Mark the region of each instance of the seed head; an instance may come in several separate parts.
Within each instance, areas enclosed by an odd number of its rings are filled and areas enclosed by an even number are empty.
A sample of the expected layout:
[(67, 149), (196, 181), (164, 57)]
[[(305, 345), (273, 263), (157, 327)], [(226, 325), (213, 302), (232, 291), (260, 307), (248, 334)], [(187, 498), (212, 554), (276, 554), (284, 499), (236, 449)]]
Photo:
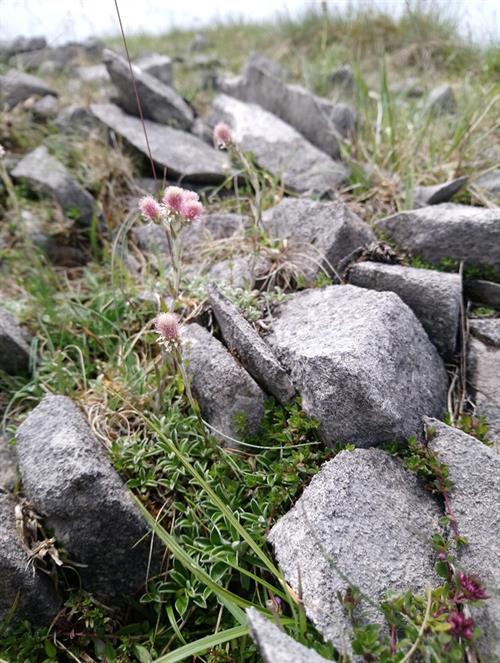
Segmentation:
[(139, 206), (141, 213), (145, 219), (152, 221), (158, 221), (161, 216), (161, 212), (162, 212), (160, 204), (151, 196), (144, 196), (139, 202)]
[(225, 123), (221, 122), (215, 126), (214, 131), (214, 140), (217, 146), (221, 149), (227, 148), (233, 141), (232, 133), (229, 127)]
[(164, 343), (173, 343), (179, 338), (179, 327), (177, 315), (170, 313), (162, 313), (157, 316), (155, 320), (155, 329)]
[(182, 204), (184, 200), (185, 190), (180, 187), (174, 186), (168, 186), (163, 197), (163, 202), (169, 210), (175, 212), (180, 213), (181, 211)]

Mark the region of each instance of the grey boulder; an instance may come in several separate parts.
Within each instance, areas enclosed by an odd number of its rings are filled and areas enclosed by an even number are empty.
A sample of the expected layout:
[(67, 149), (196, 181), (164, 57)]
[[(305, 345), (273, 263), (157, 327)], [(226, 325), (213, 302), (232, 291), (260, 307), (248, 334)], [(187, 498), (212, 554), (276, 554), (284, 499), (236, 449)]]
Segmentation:
[(252, 639), (257, 646), (263, 659), (264, 663), (326, 663), (328, 661), (312, 650), (299, 643), (289, 636), (283, 630), (270, 620), (264, 616), (254, 608), (248, 608), (246, 611), (247, 621)]
[(500, 319), (492, 319), (487, 325), (471, 324), (472, 337), (469, 339), (467, 359), (467, 376), (477, 415), (485, 416), (488, 424), (488, 438), (495, 446), (500, 451), (500, 346), (498, 342), (500, 335)]
[[(145, 117), (153, 121), (171, 126), (179, 129), (190, 130), (194, 120), (194, 113), (190, 107), (172, 88), (153, 76), (147, 73), (140, 67), (132, 65), (137, 92), (141, 101), (142, 110)], [(107, 48), (104, 53), (104, 61), (112, 81), (118, 91), (118, 103), (128, 114), (139, 115), (129, 65), (122, 57)]]
[(172, 85), (172, 59), (167, 56), (158, 54), (154, 54), (146, 55), (134, 61), (134, 65), (143, 72), (158, 79), (164, 84), (170, 86)]
[(429, 447), (448, 468), (448, 475), (451, 485), (448, 496), (450, 508), (456, 519), (460, 535), (467, 537), (467, 544), (458, 549), (459, 570), (468, 575), (476, 576), (484, 583), (490, 598), (471, 607), (472, 614), (483, 631), (478, 644), (483, 661), (500, 661), (500, 598), (498, 591), (500, 584), (500, 489), (498, 479), (500, 475), (500, 455), (493, 449), (486, 446), (475, 438), (435, 420), (427, 420), (426, 425), (431, 430)]
[(5, 75), (0, 75), (0, 107), (5, 105), (9, 109), (33, 96), (38, 96), (42, 97), (48, 95), (57, 96), (57, 92), (39, 78), (16, 70), (11, 68)]
[(30, 361), (30, 348), (25, 334), (12, 315), (3, 309), (0, 309), (0, 369), (6, 373), (15, 375), (27, 373)]
[(300, 85), (286, 84), (273, 67), (273, 63), (259, 55), (252, 54), (246, 62), (242, 76), (230, 79), (223, 79), (220, 83), (221, 90), (243, 101), (258, 105), (280, 118), (299, 132), (312, 144), (336, 159), (340, 158), (339, 136), (348, 137), (355, 129), (356, 117), (351, 107), (345, 104), (337, 104), (313, 94)]
[(313, 193), (319, 195), (331, 194), (346, 181), (348, 174), (346, 166), (339, 161), (335, 161), (308, 141), (290, 125), (271, 113), (252, 103), (247, 103), (226, 95), (220, 94), (213, 100), (212, 124), (222, 121), (229, 125), (235, 140), (243, 151), (252, 153), (258, 165), (266, 170), (283, 183), (287, 189), (301, 193)]
[[(191, 181), (199, 181), (209, 183), (222, 183), (230, 173), (230, 167), (227, 155), (214, 149), (191, 134), (145, 119), (145, 125), (151, 150), (153, 161), (159, 166), (166, 169), (167, 178), (178, 177), (184, 177)], [(144, 134), (144, 130), (140, 119), (126, 114), (117, 106), (113, 104), (92, 104), (91, 109), (94, 116), (103, 124), (120, 136), (130, 145), (148, 157), (148, 149)]]
[(130, 493), (111, 464), (101, 442), (96, 438), (78, 407), (68, 397), (48, 395), (30, 414), (17, 431), (17, 449), (20, 473), (25, 494), (40, 514), (45, 515), (45, 524), (67, 551), (71, 559), (82, 565), (79, 570), (83, 588), (108, 605), (119, 606), (145, 584), (149, 567), (155, 574), (158, 566), (155, 551), (150, 559), (151, 542), (148, 527)]
[(245, 433), (254, 435), (258, 433), (264, 412), (265, 395), (257, 384), (222, 344), (200, 325), (193, 323), (182, 328), (181, 334), (183, 355), (186, 362), (194, 397), (197, 399), (201, 413), (213, 434), (220, 439), (225, 446), (238, 448), (238, 439), (241, 435), (243, 427)]
[(349, 282), (354, 285), (379, 291), (391, 291), (396, 293), (413, 311), (422, 324), (430, 339), (442, 355), (451, 356), (455, 349), (459, 325), (462, 297), (462, 288), (461, 277), (457, 274), (446, 273), (430, 270), (372, 262), (362, 262), (353, 265), (349, 271)]
[(350, 588), (355, 587), (362, 593), (354, 615), (361, 623), (384, 623), (382, 612), (373, 606), (391, 594), (399, 595), (407, 591), (423, 593), (426, 588), (441, 584), (434, 571), (435, 555), (430, 538), (438, 530), (439, 506), (420, 484), (415, 475), (404, 469), (401, 461), (379, 449), (358, 449), (352, 452), (344, 451), (325, 464), (311, 482), (293, 508), (272, 527), (268, 538), (274, 548), (276, 559), (288, 583), (301, 596), (306, 613), (325, 640), (329, 640), (343, 653), (349, 655), (352, 629), (346, 610), (338, 596), (345, 597)]
[(306, 290), (291, 297), (275, 311), (268, 340), (301, 396), (304, 410), (320, 422), (319, 433), (325, 444), (350, 443), (363, 447), (373, 446), (390, 440), (402, 441), (421, 432), (421, 417), (425, 414), (442, 415), (446, 407), (447, 377), (443, 363), (420, 323), (411, 310), (395, 293), (373, 291), (349, 285)]
[(414, 188), (413, 193), (413, 201), (415, 207), (424, 207), (428, 205), (432, 205), (447, 202), (465, 185), (468, 180), (468, 176), (463, 176), (444, 183), (427, 186), (419, 186)]
[(328, 81), (331, 86), (335, 88), (335, 91), (349, 95), (353, 94), (355, 87), (355, 80), (353, 70), (350, 65), (341, 65), (331, 72), (328, 77)]
[(0, 59), (3, 60), (18, 54), (21, 53), (39, 50), (45, 48), (47, 44), (45, 37), (41, 36), (29, 37), (20, 36), (12, 39), (0, 41)]
[(232, 354), (235, 354), (249, 373), (266, 391), (274, 396), (282, 405), (288, 402), (295, 396), (295, 390), (288, 375), (277, 359), (269, 346), (241, 314), (238, 310), (220, 291), (216, 286), (212, 285), (209, 291), (209, 301), (226, 345)]
[(58, 115), (59, 105), (57, 98), (51, 95), (46, 95), (34, 103), (31, 110), (34, 115), (37, 119), (45, 121), (54, 119)]
[(82, 82), (94, 84), (106, 83), (110, 81), (110, 77), (106, 67), (104, 64), (99, 64), (95, 65), (78, 67), (76, 70), (76, 75)]
[(376, 222), (376, 226), (402, 249), (431, 263), (435, 264), (447, 258), (473, 265), (492, 268), (500, 272), (500, 207), (491, 209), (450, 203), (444, 203), (407, 211), (399, 212)]
[(321, 202), (305, 199), (285, 198), (277, 205), (265, 211), (262, 220), (264, 227), (271, 237), (287, 240), (287, 256), (307, 282), (312, 282), (318, 273), (323, 270), (333, 276), (341, 260), (357, 248), (368, 245), (377, 240), (372, 230), (340, 200)]
[(71, 177), (64, 165), (51, 155), (46, 147), (41, 145), (23, 158), (12, 171), (11, 175), (16, 179), (26, 181), (31, 188), (40, 193), (51, 196), (60, 204), (66, 215), (77, 220), (80, 226), (87, 227), (91, 225), (96, 206), (94, 198), (77, 182)]
[(487, 345), (491, 345), (500, 348), (500, 318), (474, 318), (469, 320), (469, 329), (473, 336), (477, 338)]
[(36, 571), (30, 558), (28, 549), (18, 532), (15, 514), (16, 501), (9, 495), (5, 495), (0, 492), (0, 621), (7, 618), (18, 601), (13, 620), (28, 619), (34, 626), (47, 626), (57, 614), (61, 602), (47, 577)]
[(453, 90), (450, 85), (445, 83), (432, 89), (424, 106), (424, 111), (428, 113), (438, 114), (453, 113), (456, 111), (456, 99)]

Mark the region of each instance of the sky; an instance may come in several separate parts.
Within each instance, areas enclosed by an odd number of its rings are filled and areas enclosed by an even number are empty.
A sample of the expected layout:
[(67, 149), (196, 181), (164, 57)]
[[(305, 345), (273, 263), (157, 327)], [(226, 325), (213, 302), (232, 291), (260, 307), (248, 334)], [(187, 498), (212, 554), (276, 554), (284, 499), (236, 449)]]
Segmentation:
[[(118, 28), (114, 0), (0, 0), (0, 40), (22, 35), (29, 36), (44, 35), (54, 44), (91, 37), (116, 35)], [(268, 18), (279, 13), (289, 12), (293, 17), (311, 5), (320, 5), (320, 0), (180, 0), (118, 0), (125, 31), (129, 34), (138, 32), (161, 33), (175, 27), (197, 28), (208, 25), (214, 20), (242, 17), (257, 20)], [(477, 41), (484, 44), (500, 38), (500, 1), (494, 0), (434, 0), (458, 19), (464, 36), (469, 34)], [(396, 15), (402, 11), (407, 0), (329, 0), (327, 4), (333, 10), (359, 5), (384, 7), (389, 13)], [(428, 4), (433, 0), (419, 0)]]

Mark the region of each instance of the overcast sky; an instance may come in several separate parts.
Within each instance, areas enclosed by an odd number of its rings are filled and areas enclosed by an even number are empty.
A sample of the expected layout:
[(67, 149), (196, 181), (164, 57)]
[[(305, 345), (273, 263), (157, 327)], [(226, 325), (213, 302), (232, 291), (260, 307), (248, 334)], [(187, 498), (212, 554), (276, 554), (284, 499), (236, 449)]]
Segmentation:
[[(53, 44), (92, 36), (113, 35), (118, 31), (114, 0), (0, 0), (0, 39), (10, 38), (19, 35), (45, 35)], [(201, 27), (216, 19), (223, 20), (232, 17), (241, 17), (257, 20), (285, 12), (295, 15), (309, 6), (321, 4), (319, 0), (118, 0), (126, 33), (141, 32), (161, 33), (173, 27)], [(478, 41), (483, 43), (500, 39), (500, 1), (493, 0), (437, 0), (449, 12), (458, 17), (464, 33), (470, 33)], [(328, 5), (333, 9), (341, 9), (350, 5), (382, 6), (392, 14), (401, 13), (406, 0), (329, 0)]]

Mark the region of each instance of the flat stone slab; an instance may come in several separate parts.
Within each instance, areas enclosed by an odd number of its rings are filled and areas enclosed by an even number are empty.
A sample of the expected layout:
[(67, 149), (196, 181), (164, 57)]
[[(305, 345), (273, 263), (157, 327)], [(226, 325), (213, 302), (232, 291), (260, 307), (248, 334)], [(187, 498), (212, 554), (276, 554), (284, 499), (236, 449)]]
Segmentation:
[(414, 256), (418, 256), (431, 263), (435, 264), (447, 258), (473, 265), (493, 268), (500, 273), (500, 208), (491, 209), (448, 203), (444, 203), (397, 213), (379, 221), (375, 225), (402, 249)]
[[(230, 167), (227, 155), (211, 147), (193, 135), (146, 119), (145, 124), (153, 159), (158, 166), (167, 169), (167, 178), (177, 177), (183, 177), (194, 182), (219, 183), (223, 182), (230, 173)], [(103, 124), (123, 138), (127, 143), (148, 157), (148, 152), (141, 120), (127, 114), (117, 106), (113, 104), (92, 104), (91, 110), (95, 117)]]
[[(100, 441), (96, 438), (78, 407), (68, 397), (47, 395), (18, 429), (16, 438), (20, 473), (24, 492), (39, 513), (45, 516), (45, 523), (75, 562), (84, 565), (78, 568), (83, 588), (108, 605), (119, 606), (145, 584), (150, 554), (150, 534), (149, 529), (130, 493), (113, 467)], [(151, 564), (152, 573), (157, 572), (158, 564), (154, 552)]]
[(464, 283), (464, 288), (466, 296), (474, 302), (484, 304), (493, 308), (500, 310), (500, 283), (493, 282), (477, 279), (466, 279)]
[(447, 375), (442, 361), (423, 328), (411, 310), (395, 293), (374, 291), (350, 285), (311, 289), (293, 295), (275, 310), (268, 340), (301, 396), (303, 409), (320, 422), (319, 433), (325, 444), (351, 443), (361, 447), (373, 446), (390, 440), (402, 441), (421, 432), (421, 416), (432, 411), (437, 417), (446, 411)]
[(254, 608), (248, 608), (246, 611), (247, 621), (252, 639), (257, 646), (263, 659), (264, 663), (327, 663), (327, 659), (325, 659), (314, 651), (299, 643), (289, 636), (280, 628), (269, 619), (264, 616)]
[(19, 71), (15, 69), (11, 69), (4, 75), (0, 75), (0, 107), (6, 105), (9, 109), (35, 95), (42, 97), (48, 95), (57, 96), (57, 92), (43, 81), (42, 79)]
[(335, 159), (340, 159), (339, 136), (347, 137), (355, 130), (356, 116), (350, 105), (335, 103), (316, 95), (299, 85), (286, 83), (274, 67), (274, 63), (255, 53), (250, 55), (246, 62), (241, 76), (219, 80), (219, 86), (222, 91), (243, 101), (256, 104), (280, 118), (299, 132), (311, 143)]
[(458, 549), (460, 570), (468, 575), (477, 576), (485, 585), (491, 598), (471, 607), (472, 614), (483, 632), (479, 642), (480, 652), (484, 661), (500, 661), (500, 598), (498, 591), (500, 584), (500, 455), (493, 449), (488, 447), (475, 438), (435, 420), (428, 420), (425, 425), (433, 431), (428, 446), (448, 468), (452, 487), (449, 493), (450, 508), (456, 518), (460, 534), (467, 538), (468, 543)]
[(500, 320), (496, 319), (496, 327), (488, 329), (483, 328), (479, 334), (472, 329), (474, 335), (469, 339), (467, 357), (467, 380), (472, 393), (472, 397), (476, 407), (476, 414), (486, 417), (488, 424), (487, 438), (500, 452), (500, 348), (495, 342), (500, 334)]
[(209, 301), (220, 329), (225, 343), (231, 353), (236, 355), (246, 369), (259, 385), (283, 404), (288, 403), (294, 396), (296, 391), (288, 375), (277, 359), (269, 346), (241, 314), (238, 310), (220, 291), (216, 286), (212, 285), (209, 291)]
[(58, 612), (61, 602), (54, 589), (47, 577), (36, 570), (30, 563), (29, 552), (17, 531), (16, 526), (15, 508), (16, 503), (13, 497), (0, 493), (0, 621), (8, 617), (17, 599), (19, 603), (14, 615), (14, 622), (27, 618), (35, 626), (48, 626)]
[(226, 447), (237, 447), (241, 435), (241, 425), (250, 436), (258, 433), (264, 412), (265, 394), (246, 371), (219, 341), (200, 325), (194, 323), (182, 327), (181, 335), (183, 350), (194, 396), (198, 401), (203, 418), (211, 427), (211, 431)]
[(53, 157), (45, 146), (41, 145), (24, 157), (11, 172), (12, 177), (23, 180), (33, 189), (43, 195), (52, 196), (62, 207), (66, 215), (77, 220), (82, 227), (90, 227), (96, 208), (96, 203), (92, 195), (83, 188), (69, 173), (63, 164)]
[(240, 101), (232, 97), (220, 94), (214, 99), (212, 117), (214, 124), (223, 121), (230, 127), (235, 140), (243, 151), (252, 153), (258, 165), (268, 171), (285, 185), (287, 189), (301, 193), (314, 193), (320, 195), (332, 193), (340, 187), (346, 180), (348, 173), (346, 166), (339, 161), (335, 161), (308, 141), (292, 127), (276, 116), (257, 105)]
[(355, 616), (363, 623), (383, 623), (383, 615), (368, 602), (380, 602), (390, 593), (399, 595), (409, 590), (422, 593), (429, 587), (441, 584), (434, 571), (435, 555), (431, 542), (431, 535), (439, 531), (440, 508), (432, 496), (421, 487), (415, 475), (404, 469), (401, 461), (379, 449), (358, 449), (352, 452), (344, 451), (322, 466), (293, 508), (273, 526), (268, 537), (274, 548), (276, 559), (288, 583), (301, 596), (306, 613), (325, 640), (331, 641), (343, 653), (350, 655), (351, 625), (344, 606), (339, 602), (338, 593), (342, 596), (354, 585), (362, 592), (360, 604), (355, 610)]
[(11, 314), (0, 308), (0, 368), (7, 373), (15, 375), (28, 373), (29, 368), (30, 348), (26, 339), (26, 335)]
[[(156, 122), (166, 124), (175, 128), (186, 130), (190, 129), (194, 120), (194, 113), (190, 106), (170, 87), (157, 78), (149, 74), (140, 67), (132, 65), (136, 88), (139, 96), (144, 117)], [(107, 48), (104, 52), (104, 62), (111, 79), (118, 91), (118, 103), (129, 114), (139, 116), (135, 94), (129, 66), (126, 60)]]
[(325, 270), (330, 275), (334, 275), (340, 261), (354, 250), (376, 241), (376, 237), (370, 227), (364, 222), (341, 201), (319, 202), (307, 199), (284, 198), (279, 204), (265, 211), (262, 220), (265, 230), (273, 237), (287, 240), (287, 256), (300, 272), (307, 283), (312, 283), (319, 272)]
[(353, 265), (349, 271), (349, 282), (355, 285), (380, 291), (391, 291), (396, 293), (414, 312), (439, 352), (446, 357), (452, 355), (455, 349), (459, 326), (462, 295), (462, 284), (460, 275), (398, 265), (370, 262), (362, 262)]
[(468, 180), (468, 176), (463, 176), (444, 183), (428, 186), (419, 186), (414, 188), (413, 195), (414, 207), (420, 207), (447, 202), (459, 191), (461, 190)]

